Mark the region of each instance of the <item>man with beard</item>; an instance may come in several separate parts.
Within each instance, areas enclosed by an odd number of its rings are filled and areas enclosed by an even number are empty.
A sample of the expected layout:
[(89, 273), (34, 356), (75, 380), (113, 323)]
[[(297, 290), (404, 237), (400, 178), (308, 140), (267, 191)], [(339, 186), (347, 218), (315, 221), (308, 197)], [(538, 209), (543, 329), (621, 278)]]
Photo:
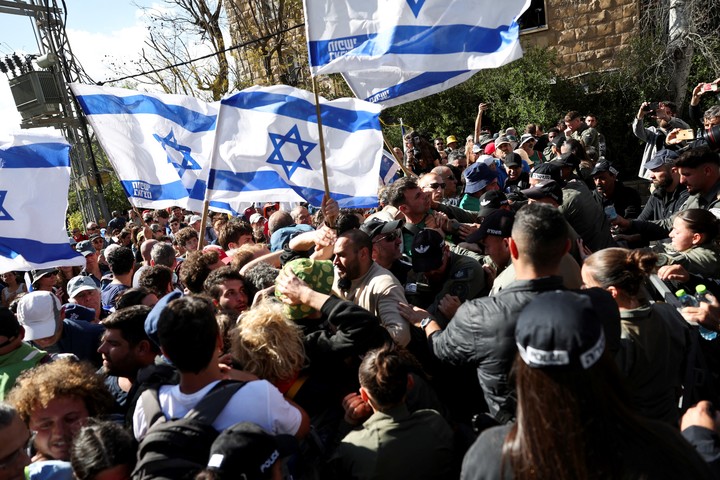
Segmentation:
[(406, 320), (401, 317), (397, 307), (399, 303), (407, 303), (402, 285), (387, 269), (374, 262), (372, 257), (373, 243), (369, 236), (361, 230), (353, 229), (340, 235), (332, 250), (335, 256), (333, 263), (337, 273), (332, 292), (342, 299), (352, 302), (368, 311), (380, 319), (381, 324), (385, 327), (395, 341), (402, 346), (407, 346), (410, 341), (410, 326)]
[[(646, 143), (638, 176), (645, 178), (649, 178), (649, 169), (645, 166), (647, 162), (651, 160), (656, 153), (664, 148), (665, 140), (668, 132), (675, 128), (687, 129), (691, 128), (688, 124), (676, 116), (677, 108), (675, 104), (671, 102), (660, 102), (656, 111), (649, 109), (650, 102), (643, 102), (640, 107), (633, 122), (633, 132), (635, 136)], [(656, 117), (658, 127), (648, 126), (647, 128), (644, 124), (644, 118), (649, 115)]]
[(158, 347), (150, 340), (145, 331), (144, 326), (145, 321), (151, 309), (147, 306), (139, 305), (119, 310), (104, 320), (105, 330), (98, 351), (102, 356), (102, 370), (106, 375), (105, 383), (115, 400), (120, 413), (127, 413), (133, 399), (137, 397), (136, 393), (138, 389), (138, 375), (141, 369), (153, 365), (156, 357), (160, 352)]
[(530, 187), (530, 180), (528, 172), (523, 171), (522, 158), (515, 152), (505, 155), (504, 163), (508, 176), (504, 185), (504, 192), (508, 194), (514, 193), (517, 194), (521, 190), (526, 189)]
[(408, 273), (411, 268), (407, 258), (403, 259), (403, 254), (401, 249), (402, 239), (402, 234), (401, 229), (404, 223), (404, 220), (399, 220), (386, 222), (378, 218), (370, 218), (359, 229), (369, 235), (372, 242), (372, 259), (379, 265), (388, 270), (397, 278), (402, 286), (406, 283)]

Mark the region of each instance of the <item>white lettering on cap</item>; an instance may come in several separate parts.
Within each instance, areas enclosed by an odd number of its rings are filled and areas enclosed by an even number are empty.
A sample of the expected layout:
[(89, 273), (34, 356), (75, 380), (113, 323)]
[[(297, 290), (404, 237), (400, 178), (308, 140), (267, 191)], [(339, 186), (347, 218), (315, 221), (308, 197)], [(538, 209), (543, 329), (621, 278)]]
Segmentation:
[(488, 228), (487, 231), (488, 234), (493, 235), (499, 236), (503, 236), (502, 232), (500, 230), (492, 229)]
[(547, 174), (537, 173), (533, 173), (531, 177), (531, 178), (535, 179), (546, 180), (550, 180), (552, 179), (551, 175)]
[(415, 246), (415, 251), (420, 254), (424, 254), (425, 253), (430, 249), (430, 245), (420, 245), (416, 247)]
[(274, 451), (268, 459), (261, 465), (260, 469), (261, 473), (264, 473), (268, 468), (272, 467), (279, 457), (279, 453), (278, 450), (274, 450)]
[(219, 468), (222, 464), (224, 459), (224, 455), (220, 454), (213, 454), (210, 458), (208, 462), (208, 467)]

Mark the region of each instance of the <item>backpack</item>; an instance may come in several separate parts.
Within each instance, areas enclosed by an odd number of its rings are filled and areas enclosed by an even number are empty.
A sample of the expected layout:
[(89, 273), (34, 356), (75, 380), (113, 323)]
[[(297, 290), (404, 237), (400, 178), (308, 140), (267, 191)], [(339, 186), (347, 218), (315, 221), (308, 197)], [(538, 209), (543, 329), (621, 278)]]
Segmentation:
[(172, 480), (191, 478), (199, 471), (206, 467), (211, 446), (219, 433), (212, 425), (216, 418), (231, 398), (246, 382), (223, 380), (213, 387), (182, 419), (167, 419), (162, 411), (159, 401), (157, 388), (151, 388), (143, 392), (140, 399), (149, 427), (146, 435), (140, 442), (138, 448), (138, 461), (132, 475), (133, 480), (167, 479)]

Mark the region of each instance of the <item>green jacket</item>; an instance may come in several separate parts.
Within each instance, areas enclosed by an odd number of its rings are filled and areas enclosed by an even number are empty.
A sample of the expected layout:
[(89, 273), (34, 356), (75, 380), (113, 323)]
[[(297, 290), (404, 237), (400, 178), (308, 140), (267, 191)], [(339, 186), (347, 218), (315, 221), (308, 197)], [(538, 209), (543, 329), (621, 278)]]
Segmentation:
[(716, 247), (709, 245), (696, 246), (682, 252), (678, 252), (668, 243), (664, 243), (653, 246), (652, 250), (658, 254), (658, 266), (679, 264), (684, 267), (689, 273), (698, 275), (705, 278), (718, 278), (720, 275), (719, 253)]

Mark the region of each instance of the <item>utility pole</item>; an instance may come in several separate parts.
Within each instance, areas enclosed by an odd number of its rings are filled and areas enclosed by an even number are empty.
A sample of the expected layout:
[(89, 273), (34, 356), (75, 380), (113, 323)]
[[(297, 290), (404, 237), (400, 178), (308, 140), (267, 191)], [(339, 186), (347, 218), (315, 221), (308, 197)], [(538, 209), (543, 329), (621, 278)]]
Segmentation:
[[(68, 86), (70, 82), (88, 81), (88, 77), (76, 61), (69, 44), (61, 11), (56, 0), (0, 0), (0, 13), (33, 17), (40, 51), (38, 55), (25, 56), (25, 63), (16, 55), (5, 59), (4, 65), (0, 59), (0, 70), (7, 74), (16, 105), (22, 117), (21, 128), (55, 127), (61, 130), (71, 146), (71, 185), (75, 190), (84, 222), (98, 221), (102, 218), (108, 221), (110, 217), (103, 190), (104, 177), (99, 171), (91, 143), (87, 123)], [(35, 70), (32, 62), (33, 58), (43, 70)]]

